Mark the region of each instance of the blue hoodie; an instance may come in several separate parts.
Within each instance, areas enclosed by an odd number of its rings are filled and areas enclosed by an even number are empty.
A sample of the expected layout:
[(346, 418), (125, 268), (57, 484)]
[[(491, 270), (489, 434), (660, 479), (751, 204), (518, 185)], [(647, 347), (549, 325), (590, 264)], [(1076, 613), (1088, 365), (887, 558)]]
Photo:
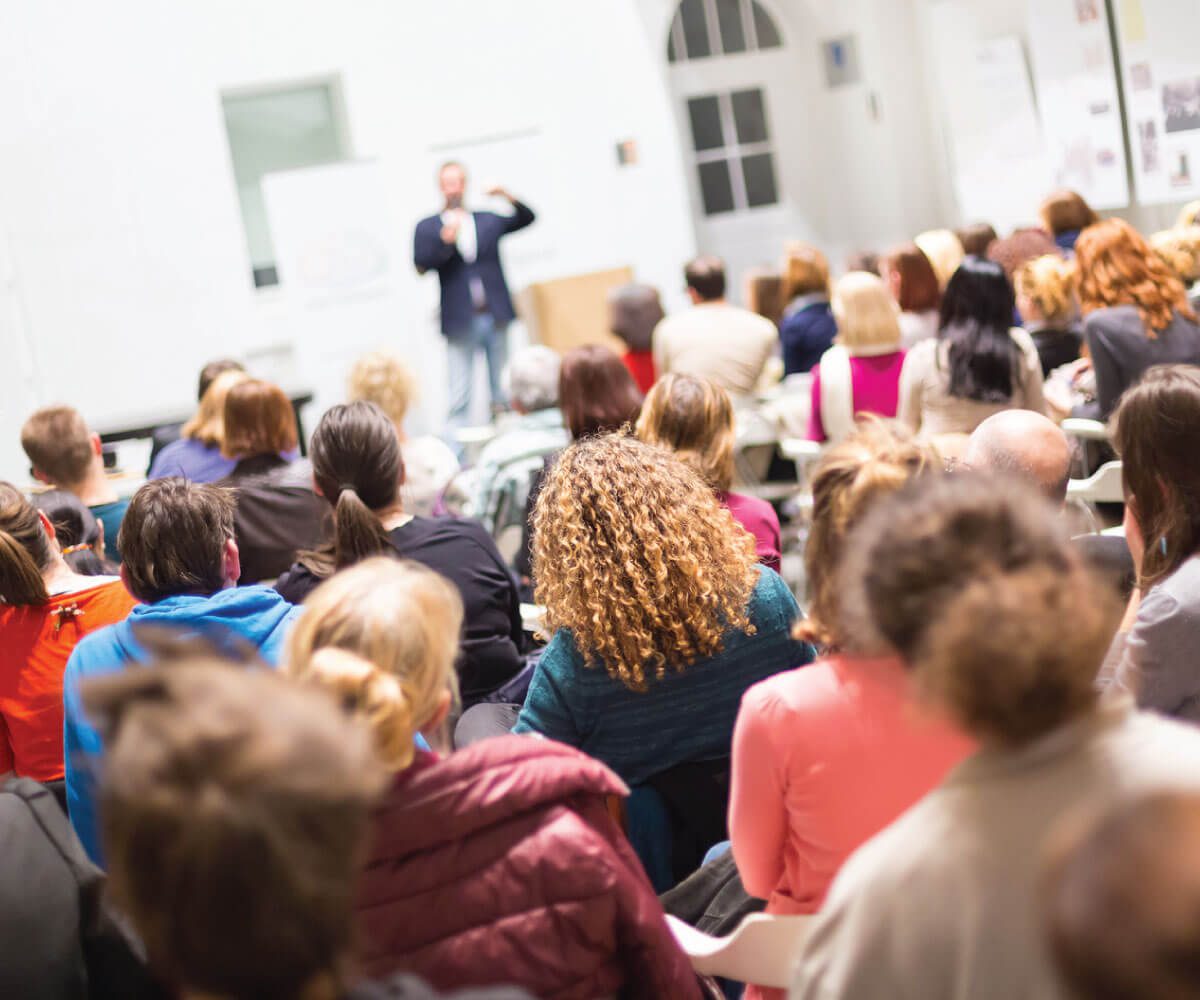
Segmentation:
[(278, 661), (288, 627), (300, 611), (267, 586), (254, 586), (220, 591), (210, 596), (182, 595), (170, 597), (153, 604), (136, 606), (125, 621), (108, 626), (85, 637), (74, 649), (66, 665), (64, 677), (64, 754), (66, 790), (71, 823), (92, 860), (102, 865), (95, 807), (95, 770), (103, 755), (101, 736), (85, 717), (79, 693), (80, 681), (120, 670), (129, 664), (147, 660), (146, 652), (134, 639), (134, 629), (140, 626), (171, 626), (185, 633), (210, 635), (216, 640), (230, 636), (242, 639), (256, 647), (261, 658), (273, 665)]

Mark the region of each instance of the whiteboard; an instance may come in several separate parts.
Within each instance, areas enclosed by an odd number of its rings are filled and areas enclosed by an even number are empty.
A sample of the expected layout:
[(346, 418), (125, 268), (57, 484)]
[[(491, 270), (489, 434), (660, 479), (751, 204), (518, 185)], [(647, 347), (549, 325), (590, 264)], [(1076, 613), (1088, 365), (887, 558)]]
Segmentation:
[(1106, 4), (1101, 0), (1029, 0), (1028, 11), (1032, 66), (1045, 146), (1054, 187), (1070, 188), (1080, 193), (1095, 209), (1125, 208), (1130, 203), (1125, 148)]
[(1200, 0), (1116, 0), (1117, 28), (1133, 159), (1133, 174), (1138, 200), (1145, 205), (1181, 201), (1200, 196), (1200, 25)]

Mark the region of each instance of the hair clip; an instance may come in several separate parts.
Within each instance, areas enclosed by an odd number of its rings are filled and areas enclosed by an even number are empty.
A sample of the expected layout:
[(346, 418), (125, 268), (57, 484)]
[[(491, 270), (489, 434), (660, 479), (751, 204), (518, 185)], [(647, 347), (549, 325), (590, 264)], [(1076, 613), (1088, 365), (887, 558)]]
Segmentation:
[(66, 547), (61, 550), (61, 553), (64, 557), (73, 553), (92, 549), (92, 545), (85, 543), (78, 543), (80, 544), (71, 545)]

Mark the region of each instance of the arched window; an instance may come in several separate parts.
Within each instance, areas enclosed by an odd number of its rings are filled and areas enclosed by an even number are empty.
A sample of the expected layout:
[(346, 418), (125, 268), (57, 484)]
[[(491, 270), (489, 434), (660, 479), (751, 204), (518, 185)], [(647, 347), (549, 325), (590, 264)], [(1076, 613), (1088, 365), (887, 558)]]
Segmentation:
[(783, 41), (775, 22), (757, 0), (682, 0), (672, 21), (668, 44), (668, 61), (673, 63), (719, 55), (740, 53), (780, 47)]

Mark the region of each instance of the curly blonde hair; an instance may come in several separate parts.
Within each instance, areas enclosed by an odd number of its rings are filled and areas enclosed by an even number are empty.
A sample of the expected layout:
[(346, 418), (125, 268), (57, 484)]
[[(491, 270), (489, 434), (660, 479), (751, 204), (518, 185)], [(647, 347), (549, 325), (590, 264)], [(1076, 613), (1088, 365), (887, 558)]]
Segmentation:
[(609, 435), (579, 441), (564, 451), (548, 475), (535, 507), (533, 564), (537, 600), (547, 608), (545, 622), (548, 630), (569, 629), (586, 665), (604, 667), (611, 676), (635, 691), (646, 690), (651, 676), (659, 680), (723, 649), (723, 635), (732, 628), (753, 635), (747, 607), (758, 578), (754, 539), (715, 498), (708, 484), (667, 450), (625, 436)]
[(1125, 220), (1112, 218), (1088, 227), (1080, 236), (1075, 248), (1079, 277), (1079, 298), (1084, 314), (1106, 307), (1122, 305), (1136, 306), (1145, 326), (1147, 337), (1152, 339), (1170, 324), (1176, 311), (1191, 320), (1196, 317), (1188, 302), (1184, 285), (1152, 250), (1144, 238)]
[(376, 351), (358, 358), (351, 371), (348, 382), (348, 398), (351, 402), (364, 401), (376, 403), (398, 428), (402, 425), (407, 412), (418, 396), (417, 379), (409, 366), (396, 354), (385, 351)]
[(1014, 276), (1014, 283), (1018, 294), (1032, 301), (1046, 322), (1052, 324), (1061, 324), (1069, 322), (1075, 314), (1075, 285), (1077, 276), (1073, 265), (1057, 254), (1046, 254), (1027, 261), (1018, 268)]
[(1200, 224), (1168, 230), (1154, 234), (1150, 239), (1150, 245), (1158, 256), (1176, 276), (1188, 286), (1200, 279)]

